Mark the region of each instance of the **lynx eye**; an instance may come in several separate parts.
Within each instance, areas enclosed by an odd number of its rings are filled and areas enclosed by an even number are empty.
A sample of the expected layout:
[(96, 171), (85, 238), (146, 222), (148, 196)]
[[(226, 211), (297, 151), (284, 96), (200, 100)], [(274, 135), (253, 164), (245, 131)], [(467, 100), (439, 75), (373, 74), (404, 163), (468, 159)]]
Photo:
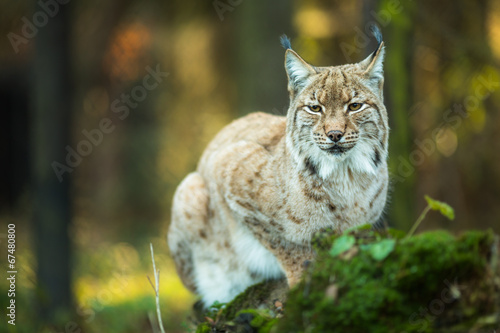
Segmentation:
[(348, 105), (348, 110), (351, 111), (356, 111), (360, 109), (363, 105), (363, 103), (352, 103)]
[(311, 111), (316, 112), (321, 112), (322, 109), (321, 108), (319, 105), (309, 105), (308, 107)]

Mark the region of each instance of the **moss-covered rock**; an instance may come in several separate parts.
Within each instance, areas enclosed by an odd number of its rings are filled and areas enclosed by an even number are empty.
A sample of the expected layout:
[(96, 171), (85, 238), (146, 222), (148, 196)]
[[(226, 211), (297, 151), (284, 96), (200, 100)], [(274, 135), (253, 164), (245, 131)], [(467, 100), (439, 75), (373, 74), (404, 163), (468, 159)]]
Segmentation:
[[(290, 291), (282, 314), (279, 304), (285, 299), (284, 293), (286, 289), (284, 281), (273, 281), (251, 287), (224, 308), (209, 315), (211, 319), (200, 325), (197, 332), (207, 332), (204, 327), (211, 332), (426, 332), (466, 332), (470, 330), (490, 332), (500, 327), (500, 277), (498, 259), (499, 250), (497, 237), (490, 232), (470, 231), (457, 238), (444, 231), (428, 232), (406, 239), (397, 231), (381, 232), (360, 228), (341, 235), (321, 235), (315, 242), (318, 254), (317, 259), (308, 267), (300, 284)], [(280, 285), (280, 294), (275, 293)]]
[(207, 311), (203, 311), (200, 307), (195, 305), (195, 311), (196, 322), (201, 323), (197, 328), (196, 333), (213, 332), (269, 332), (272, 327), (276, 324), (278, 319), (282, 314), (282, 307), (276, 306), (281, 304), (285, 301), (288, 290), (287, 282), (284, 280), (277, 280), (267, 281), (250, 287), (228, 304), (215, 304)]

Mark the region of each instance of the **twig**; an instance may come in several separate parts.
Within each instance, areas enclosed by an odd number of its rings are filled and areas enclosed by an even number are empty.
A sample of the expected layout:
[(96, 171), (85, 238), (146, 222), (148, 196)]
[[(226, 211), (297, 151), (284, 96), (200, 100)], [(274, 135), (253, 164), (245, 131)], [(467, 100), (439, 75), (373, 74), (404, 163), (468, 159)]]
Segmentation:
[(160, 308), (159, 291), (159, 270), (156, 269), (153, 247), (152, 243), (150, 243), (151, 254), (152, 258), (154, 273), (155, 280), (155, 284), (154, 286), (151, 280), (148, 275), (148, 279), (153, 288), (155, 292), (156, 298), (156, 307), (158, 320), (159, 328), (161, 332), (161, 333), (165, 333), (162, 320)]

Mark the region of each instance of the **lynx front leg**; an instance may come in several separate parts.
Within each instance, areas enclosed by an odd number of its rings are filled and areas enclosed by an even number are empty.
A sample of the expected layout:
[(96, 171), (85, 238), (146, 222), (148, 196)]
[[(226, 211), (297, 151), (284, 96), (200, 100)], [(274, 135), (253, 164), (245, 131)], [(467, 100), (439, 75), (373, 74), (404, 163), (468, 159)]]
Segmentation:
[[(252, 239), (260, 245), (263, 249), (268, 249), (269, 255), (276, 260), (269, 260), (269, 264), (273, 264), (281, 269), (281, 272), (285, 274), (289, 286), (292, 287), (300, 281), (304, 267), (305, 262), (313, 260), (315, 256), (314, 251), (310, 245), (304, 245), (292, 243), (277, 235), (280, 229), (272, 230), (273, 223), (269, 223), (271, 228), (264, 227), (256, 218), (246, 217), (244, 220), (251, 231), (253, 235)], [(248, 244), (253, 242), (246, 241), (243, 243)], [(272, 274), (274, 278), (279, 277), (275, 274)]]
[(305, 248), (299, 247), (301, 248), (297, 248), (285, 250), (277, 256), (279, 261), (280, 261), (285, 273), (289, 287), (292, 288), (299, 282), (302, 277), (303, 273), (306, 266), (306, 262), (313, 260), (314, 254), (312, 249)]

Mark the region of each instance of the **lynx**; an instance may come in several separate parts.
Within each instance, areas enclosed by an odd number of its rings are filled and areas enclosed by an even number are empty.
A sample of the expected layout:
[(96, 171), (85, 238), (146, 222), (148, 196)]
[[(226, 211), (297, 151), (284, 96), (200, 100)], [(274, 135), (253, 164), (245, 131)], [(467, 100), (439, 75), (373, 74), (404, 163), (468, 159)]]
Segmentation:
[(286, 117), (260, 113), (253, 113), (235, 121), (220, 131), (203, 153), (196, 172), (189, 174), (178, 187), (173, 200), (172, 219), (168, 237), (168, 243), (180, 277), (187, 288), (200, 295), (205, 306), (210, 306), (214, 301), (228, 302), (249, 286), (264, 280), (286, 277), (289, 286), (294, 286), (300, 279), (305, 262), (314, 258), (311, 240), (314, 234), (327, 228), (340, 232), (348, 228), (367, 223), (376, 223), (381, 217), (386, 201), (388, 185), (387, 153), (388, 147), (388, 127), (387, 112), (383, 102), (383, 70), (384, 44), (379, 30), (374, 27), (373, 32), (378, 42), (376, 50), (367, 58), (359, 63), (328, 67), (316, 67), (307, 63), (293, 50), (288, 37), (282, 36), (290, 102)]

